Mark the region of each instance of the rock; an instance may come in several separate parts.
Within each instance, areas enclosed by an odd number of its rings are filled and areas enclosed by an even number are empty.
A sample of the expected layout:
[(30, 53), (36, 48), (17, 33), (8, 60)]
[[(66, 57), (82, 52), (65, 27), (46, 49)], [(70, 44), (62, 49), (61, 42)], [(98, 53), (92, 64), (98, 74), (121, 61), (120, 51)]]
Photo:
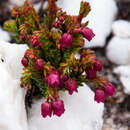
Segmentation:
[[(105, 45), (107, 36), (110, 34), (112, 26), (112, 23), (115, 18), (115, 16), (117, 12), (117, 8), (114, 0), (99, 0), (101, 1), (93, 0), (89, 0), (87, 1), (91, 3), (90, 4), (92, 9), (90, 13), (86, 19), (85, 17), (85, 20), (89, 20), (89, 24), (88, 26), (94, 31), (95, 35), (96, 35), (94, 39), (89, 43), (86, 41), (85, 47), (103, 47)], [(69, 14), (73, 15), (77, 15), (79, 11), (80, 5), (81, 0), (71, 0), (71, 3), (70, 0), (59, 0), (57, 4), (64, 10)], [(71, 4), (72, 3), (74, 4)]]
[(8, 0), (1, 0), (0, 3), (0, 24), (2, 25), (4, 21), (8, 20), (10, 16), (10, 11), (8, 7)]
[(108, 44), (106, 53), (109, 60), (114, 63), (117, 64), (127, 64), (129, 63), (130, 53), (130, 38), (123, 38), (117, 37), (113, 37), (109, 43)]
[(10, 40), (10, 37), (8, 32), (2, 30), (1, 26), (0, 29), (0, 41), (6, 41), (6, 42)]
[(19, 58), (23, 55), (26, 48), (22, 45), (13, 45), (9, 43), (0, 41), (0, 73), (1, 71), (0, 78), (0, 117), (1, 115), (0, 122), (0, 129), (3, 130), (28, 130), (27, 119), (25, 107), (25, 95), (26, 91), (20, 87), (20, 79), (15, 76), (17, 75), (13, 76), (16, 72), (21, 74), (22, 73), (21, 68), (22, 65), (20, 63), (21, 58)]
[(124, 91), (126, 94), (130, 94), (130, 65), (128, 66), (120, 66), (114, 69), (114, 73), (118, 74), (120, 76), (120, 80), (124, 87)]
[(118, 9), (118, 13), (117, 18), (119, 19), (123, 19), (130, 20), (130, 7), (129, 9), (130, 5), (130, 0), (116, 0), (117, 2)]
[(66, 110), (64, 114), (60, 117), (53, 116), (50, 118), (43, 119), (41, 115), (41, 105), (43, 101), (44, 103), (44, 99), (37, 101), (36, 100), (29, 111), (28, 120), (29, 118), (29, 130), (40, 130), (46, 128), (46, 130), (87, 130), (101, 130), (103, 123), (103, 117), (102, 119), (104, 107), (103, 103), (99, 104), (94, 101), (94, 94), (87, 85), (84, 85), (84, 87), (79, 88), (79, 92), (74, 94), (71, 96), (67, 93), (69, 92), (61, 92), (59, 97), (65, 101), (65, 108)]
[(112, 26), (112, 28), (113, 34), (119, 37), (126, 38), (130, 37), (130, 22), (129, 22), (125, 20), (118, 20), (114, 22)]

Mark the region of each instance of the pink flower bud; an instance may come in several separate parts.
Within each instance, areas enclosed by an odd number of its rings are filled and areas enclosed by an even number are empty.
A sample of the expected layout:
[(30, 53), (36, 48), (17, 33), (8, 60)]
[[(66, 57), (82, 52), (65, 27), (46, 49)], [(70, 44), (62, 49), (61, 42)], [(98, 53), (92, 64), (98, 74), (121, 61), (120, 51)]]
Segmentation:
[(60, 117), (64, 112), (65, 111), (64, 106), (64, 102), (61, 100), (58, 99), (52, 102), (52, 104), (53, 114)]
[(57, 22), (55, 22), (53, 26), (53, 27), (58, 28), (59, 26)]
[(69, 78), (68, 74), (64, 74), (66, 75), (60, 75), (60, 80), (63, 81), (69, 80), (67, 79)]
[(91, 69), (90, 67), (86, 69), (87, 78), (89, 79), (93, 79), (96, 78), (96, 72), (92, 67)]
[(57, 22), (58, 26), (61, 24), (61, 21), (58, 20)]
[(26, 6), (24, 8), (24, 13), (26, 14), (30, 13), (29, 12), (30, 7)]
[(31, 54), (30, 54), (29, 58), (33, 60), (36, 60), (37, 58), (35, 55)]
[(95, 35), (92, 30), (86, 27), (87, 28), (83, 28), (82, 31), (83, 36), (89, 41), (93, 40), (92, 39)]
[(95, 101), (99, 102), (97, 103), (104, 102), (105, 101), (105, 97), (106, 97), (104, 90), (100, 89), (96, 89), (95, 92)]
[(102, 62), (99, 60), (98, 59), (94, 65), (94, 70), (99, 71), (103, 70), (102, 69)]
[(45, 80), (48, 84), (48, 86), (52, 88), (57, 87), (60, 85), (59, 73), (55, 73), (52, 71), (45, 79)]
[(24, 35), (22, 33), (19, 38), (22, 42), (25, 42), (26, 39)]
[(69, 74), (63, 75), (61, 73), (60, 78), (60, 87), (63, 88), (65, 87), (65, 83), (68, 79), (69, 78), (68, 75)]
[(64, 17), (62, 16), (60, 16), (59, 19), (61, 22), (64, 21)]
[(41, 49), (43, 46), (44, 45), (40, 42), (39, 41), (38, 48), (39, 49)]
[(26, 57), (31, 54), (30, 50), (28, 49), (27, 49), (24, 55), (24, 57), (28, 58)]
[(37, 38), (33, 36), (32, 37), (31, 41), (30, 41), (33, 47), (40, 45), (39, 44), (39, 42)]
[(61, 22), (61, 20), (60, 22), (59, 20), (55, 22), (53, 26), (56, 28), (58, 28), (60, 26)]
[(57, 69), (56, 69), (53, 68), (48, 71), (51, 73), (53, 73), (59, 75), (59, 73)]
[(114, 88), (113, 84), (109, 83), (105, 86), (105, 93), (110, 96), (113, 96), (115, 92), (115, 88)]
[(27, 67), (29, 62), (27, 58), (23, 57), (21, 61), (22, 65), (25, 67)]
[(38, 70), (43, 70), (44, 65), (43, 64), (43, 60), (41, 59), (37, 59), (35, 63), (35, 68)]
[(67, 90), (68, 90), (70, 95), (72, 95), (74, 91), (77, 92), (78, 92), (77, 88), (77, 84), (75, 80), (73, 79), (69, 79), (65, 82), (65, 86)]
[(16, 11), (18, 12), (15, 12), (15, 15), (17, 18), (20, 17), (20, 12)]
[(72, 47), (72, 35), (68, 34), (70, 33), (67, 33), (63, 34), (63, 35), (61, 39), (61, 47), (70, 48)]
[(77, 33), (82, 33), (82, 28), (78, 28), (73, 31)]
[(58, 42), (57, 47), (60, 51), (61, 47), (61, 46)]
[(43, 118), (47, 118), (45, 117), (50, 116), (51, 118), (52, 112), (52, 106), (50, 102), (44, 102), (43, 104), (42, 102), (41, 109), (41, 116), (42, 114)]

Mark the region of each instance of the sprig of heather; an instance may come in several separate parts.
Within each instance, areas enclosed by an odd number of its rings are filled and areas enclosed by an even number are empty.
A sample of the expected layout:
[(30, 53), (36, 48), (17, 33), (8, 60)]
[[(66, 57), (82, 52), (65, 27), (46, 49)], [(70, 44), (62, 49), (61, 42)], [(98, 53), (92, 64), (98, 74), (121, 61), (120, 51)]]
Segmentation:
[(113, 96), (115, 92), (114, 86), (108, 81), (102, 77), (97, 74), (102, 71), (102, 62), (96, 58), (95, 52), (89, 49), (83, 50), (80, 56), (80, 58), (76, 58), (75, 55), (77, 52), (83, 48), (85, 39), (89, 41), (93, 39), (95, 35), (91, 29), (87, 27), (88, 21), (84, 23), (82, 21), (89, 13), (91, 9), (88, 2), (81, 2), (81, 6), (80, 8), (79, 15), (75, 16), (69, 15), (56, 5), (56, 0), (48, 0), (48, 9), (44, 16), (41, 20), (33, 7), (32, 2), (26, 1), (22, 7), (14, 7), (12, 11), (12, 15), (13, 19), (8, 21), (4, 25), (5, 29), (13, 33), (18, 43), (26, 43), (29, 47), (21, 61), (24, 68), (24, 71), (21, 78), (21, 86), (29, 90), (33, 89), (34, 92), (34, 86), (40, 90), (39, 96), (46, 98), (46, 102), (43, 102), (41, 106), (41, 111), (42, 117), (52, 116), (52, 114), (60, 117), (65, 111), (64, 102), (60, 99), (59, 95), (59, 91), (67, 91), (71, 96), (74, 92), (78, 93), (78, 88), (84, 83), (93, 83), (93, 89), (95, 92), (95, 101), (99, 102), (104, 102), (107, 96)]

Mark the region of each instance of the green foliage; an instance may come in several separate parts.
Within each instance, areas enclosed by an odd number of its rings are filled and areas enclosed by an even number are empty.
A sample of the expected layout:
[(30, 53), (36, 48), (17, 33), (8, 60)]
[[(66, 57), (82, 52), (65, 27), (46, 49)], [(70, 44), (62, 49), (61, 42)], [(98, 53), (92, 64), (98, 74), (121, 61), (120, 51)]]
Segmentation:
[(17, 25), (16, 21), (14, 20), (10, 20), (6, 22), (5, 21), (4, 28), (4, 29), (10, 32), (17, 33), (18, 32)]
[(35, 81), (37, 86), (39, 87), (41, 94), (42, 97), (43, 95), (46, 99), (49, 95), (48, 88), (48, 86), (44, 81), (43, 83), (43, 78), (42, 78), (36, 74), (34, 72), (31, 76), (31, 80), (34, 80)]
[(80, 7), (79, 15), (82, 15), (82, 18), (86, 17), (89, 13), (91, 10), (90, 6), (88, 2), (83, 2), (82, 0)]

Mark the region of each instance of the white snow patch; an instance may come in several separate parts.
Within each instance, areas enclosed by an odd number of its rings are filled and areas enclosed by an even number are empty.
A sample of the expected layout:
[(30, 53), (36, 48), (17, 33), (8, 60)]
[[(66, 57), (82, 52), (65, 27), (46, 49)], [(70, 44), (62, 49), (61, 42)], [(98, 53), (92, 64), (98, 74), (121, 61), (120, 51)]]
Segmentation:
[(130, 64), (129, 66), (125, 65), (127, 66), (120, 66), (114, 69), (114, 73), (118, 74), (120, 76), (120, 80), (122, 83), (124, 87), (124, 91), (126, 94), (130, 94)]
[(0, 41), (9, 41), (10, 39), (9, 33), (3, 30), (2, 29), (0, 26)]
[(59, 117), (54, 116), (50, 118), (43, 119), (41, 115), (41, 105), (43, 101), (44, 103), (44, 99), (37, 101), (35, 101), (33, 105), (31, 110), (29, 110), (29, 116), (28, 114), (29, 120), (29, 130), (40, 130), (46, 128), (46, 130), (69, 130), (101, 130), (103, 122), (103, 117), (102, 119), (104, 107), (103, 103), (99, 104), (94, 101), (94, 94), (87, 85), (84, 85), (84, 87), (79, 88), (79, 90), (78, 94), (76, 93), (71, 96), (66, 91), (65, 93), (61, 92), (60, 94), (61, 96), (59, 97), (65, 101), (65, 106), (66, 110), (64, 114), (59, 118)]
[[(0, 41), (0, 82), (0, 118), (0, 129), (3, 130), (28, 130), (27, 125), (27, 119), (25, 107), (25, 95), (26, 91), (20, 87), (20, 80), (16, 75), (14, 76), (12, 75), (16, 74), (16, 70), (18, 74), (18, 75), (22, 73), (20, 64), (21, 56), (22, 55), (24, 54), (25, 48), (23, 45), (14, 45), (11, 44), (6, 42)], [(22, 49), (20, 51), (19, 47), (21, 46)], [(15, 65), (16, 64), (18, 65)]]
[(124, 37), (125, 38), (130, 37), (130, 22), (129, 22), (125, 20), (118, 20), (114, 22), (112, 26), (112, 28), (113, 34), (119, 37)]
[[(117, 11), (117, 9), (116, 4), (114, 0), (86, 0), (91, 3), (90, 4), (92, 9), (90, 13), (87, 18), (83, 19), (86, 20), (84, 21), (89, 20), (89, 24), (88, 26), (92, 29), (96, 36), (95, 37), (90, 43), (86, 41), (85, 47), (97, 47), (95, 46), (103, 47), (105, 44), (107, 36), (110, 34), (112, 27), (112, 22), (114, 21)], [(63, 10), (67, 12), (69, 14), (73, 15), (77, 15), (79, 13), (80, 3), (83, 0), (59, 0), (57, 3), (59, 7), (63, 8)]]
[(130, 53), (130, 38), (123, 38), (117, 37), (113, 37), (109, 43), (108, 42), (107, 53), (106, 51), (108, 59), (112, 62), (116, 64), (127, 64), (129, 63)]
[(25, 45), (11, 44), (7, 42), (1, 41), (0, 42), (0, 54), (3, 58), (5, 60), (5, 64), (7, 67), (8, 72), (9, 72), (14, 79), (20, 79), (21, 74), (23, 66), (21, 64), (21, 60), (24, 55), (25, 52), (28, 47)]
[(10, 1), (10, 5), (11, 3), (14, 7), (14, 5), (20, 6), (24, 5), (22, 4), (27, 0), (8, 0)]

